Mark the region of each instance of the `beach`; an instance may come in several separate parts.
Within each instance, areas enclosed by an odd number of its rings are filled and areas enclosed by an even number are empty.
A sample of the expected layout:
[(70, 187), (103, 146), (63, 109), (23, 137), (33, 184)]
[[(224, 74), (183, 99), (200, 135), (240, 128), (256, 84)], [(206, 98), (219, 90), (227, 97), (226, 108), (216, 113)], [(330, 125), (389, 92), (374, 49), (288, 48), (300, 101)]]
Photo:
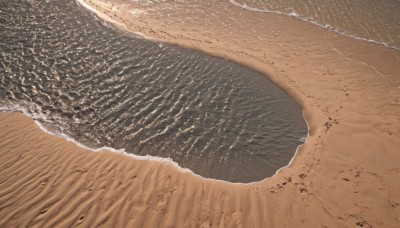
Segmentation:
[[(255, 13), (235, 7), (227, 2), (196, 2), (193, 8), (184, 5), (187, 9), (196, 9), (197, 15), (190, 11), (166, 9), (148, 13), (137, 2), (88, 0), (87, 4), (98, 12), (102, 19), (115, 23), (119, 29), (145, 36), (151, 39), (201, 51), (236, 62), (269, 76), (271, 80), (287, 91), (304, 108), (304, 115), (309, 127), (309, 135), (289, 165), (270, 178), (249, 184), (236, 184), (204, 178), (179, 168), (169, 162), (137, 159), (110, 151), (94, 152), (68, 141), (64, 138), (46, 133), (30, 118), (20, 113), (0, 113), (1, 182), (0, 197), (0, 225), (5, 226), (51, 226), (165, 227), (394, 227), (400, 223), (400, 165), (400, 77), (400, 52), (384, 46), (344, 36), (303, 21), (283, 15), (264, 13)], [(204, 20), (204, 14), (209, 15), (209, 20)], [(205, 9), (202, 16), (199, 9)]]

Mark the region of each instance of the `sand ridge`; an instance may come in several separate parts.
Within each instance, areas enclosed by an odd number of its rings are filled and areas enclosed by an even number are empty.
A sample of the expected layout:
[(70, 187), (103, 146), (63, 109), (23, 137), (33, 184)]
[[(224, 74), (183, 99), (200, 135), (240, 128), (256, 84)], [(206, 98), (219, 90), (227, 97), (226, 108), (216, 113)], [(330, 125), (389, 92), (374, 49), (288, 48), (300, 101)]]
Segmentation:
[[(222, 2), (212, 2), (212, 7), (201, 1), (194, 1), (193, 9), (206, 9), (203, 13), (179, 10), (189, 5), (178, 6), (177, 10), (166, 9), (151, 11), (139, 3), (130, 1), (113, 1), (87, 0), (88, 4), (134, 31), (142, 33), (156, 40), (177, 44), (227, 58), (253, 68), (268, 75), (302, 104), (310, 127), (310, 135), (291, 166), (282, 170), (276, 175), (264, 181), (247, 185), (237, 185), (202, 179), (191, 174), (180, 172), (170, 165), (147, 161), (139, 161), (109, 152), (91, 153), (61, 138), (44, 133), (29, 119), (21, 114), (0, 113), (0, 149), (2, 165), (0, 179), (0, 224), (6, 226), (21, 225), (52, 226), (90, 226), (94, 225), (148, 227), (379, 227), (396, 227), (400, 222), (400, 182), (399, 154), (400, 142), (400, 81), (398, 77), (400, 56), (399, 52), (358, 40), (353, 40), (291, 18), (269, 14), (254, 14)], [(147, 14), (131, 14), (132, 9), (144, 10)]]

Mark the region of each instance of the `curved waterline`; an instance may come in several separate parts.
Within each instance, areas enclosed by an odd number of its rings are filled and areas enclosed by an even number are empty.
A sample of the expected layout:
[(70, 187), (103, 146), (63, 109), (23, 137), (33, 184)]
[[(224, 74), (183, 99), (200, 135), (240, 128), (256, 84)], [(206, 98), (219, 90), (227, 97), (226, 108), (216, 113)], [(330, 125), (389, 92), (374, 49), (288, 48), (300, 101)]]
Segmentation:
[(367, 38), (359, 36), (357, 36), (349, 34), (349, 31), (343, 31), (340, 29), (332, 25), (326, 24), (321, 23), (315, 19), (308, 19), (301, 15), (293, 10), (289, 13), (277, 10), (267, 9), (263, 8), (263, 9), (252, 7), (245, 4), (240, 3), (235, 0), (229, 0), (229, 2), (236, 6), (246, 10), (262, 13), (271, 13), (275, 14), (282, 15), (298, 19), (308, 23), (310, 23), (322, 28), (339, 34), (347, 37), (355, 39), (360, 40), (379, 45), (382, 45), (388, 48), (400, 51), (400, 48), (382, 41)]
[(262, 180), (272, 175), (291, 160), (296, 149), (307, 132), (300, 105), (293, 100), (287, 93), (257, 72), (225, 60), (182, 48), (135, 38), (108, 27), (69, 2), (58, 1), (58, 5), (54, 3), (45, 3), (33, 8), (27, 5), (3, 6), (1, 16), (5, 22), (2, 29), (5, 44), (2, 48), (2, 99), (10, 109), (21, 109), (36, 119), (46, 129), (72, 139), (89, 148), (115, 148), (115, 151), (168, 158), (204, 177), (236, 182), (250, 182)]
[[(79, 142), (67, 135), (63, 133), (56, 133), (50, 130), (43, 125), (41, 118), (34, 114), (21, 107), (15, 107), (13, 108), (4, 106), (0, 106), (0, 112), (9, 112), (11, 113), (20, 112), (29, 118), (31, 118), (38, 127), (44, 132), (51, 135), (63, 138), (65, 140), (74, 144), (79, 147), (83, 148), (83, 149), (97, 153), (102, 152), (110, 152), (118, 154), (133, 159), (141, 161), (149, 161), (167, 164), (172, 166), (178, 171), (184, 173), (189, 173), (200, 178), (205, 180), (209, 180), (217, 182), (227, 183), (237, 185), (250, 185), (258, 182), (267, 180), (271, 178), (272, 176), (267, 177), (264, 179), (258, 181), (248, 182), (233, 182), (217, 179), (204, 177), (198, 174), (187, 168), (182, 167), (176, 162), (170, 158), (159, 157), (148, 155), (137, 155), (127, 152), (123, 149), (117, 149), (109, 147), (105, 147), (93, 148), (87, 146)], [(291, 160), (290, 160), (288, 164), (278, 169), (274, 174), (275, 175), (279, 173), (282, 170), (291, 166), (294, 161), (295, 160), (300, 149), (306, 142), (309, 137), (309, 126), (307, 121), (306, 121), (308, 129), (307, 137), (304, 137), (304, 143), (298, 145)]]

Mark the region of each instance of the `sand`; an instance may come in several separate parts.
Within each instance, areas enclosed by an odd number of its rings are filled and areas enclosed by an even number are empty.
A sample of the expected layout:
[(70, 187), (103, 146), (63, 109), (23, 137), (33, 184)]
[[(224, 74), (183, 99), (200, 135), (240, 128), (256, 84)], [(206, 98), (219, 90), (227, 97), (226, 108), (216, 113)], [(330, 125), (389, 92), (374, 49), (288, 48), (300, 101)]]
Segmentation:
[(29, 118), (20, 113), (0, 113), (0, 227), (34, 225), (40, 227), (89, 226), (128, 227), (398, 227), (400, 223), (400, 123), (400, 52), (377, 45), (343, 36), (293, 18), (272, 14), (261, 13), (257, 14), (237, 8), (224, 1), (192, 3), (196, 12), (166, 9), (150, 12), (134, 1), (110, 0), (87, 0), (88, 4), (102, 13), (103, 20), (108, 18), (124, 25), (119, 27), (158, 40), (200, 50), (235, 61), (264, 73), (287, 91), (301, 104), (310, 127), (310, 134), (306, 142), (297, 153), (291, 165), (272, 177), (260, 182), (249, 184), (235, 184), (205, 179), (190, 173), (181, 171), (169, 163), (134, 159), (117, 153), (90, 151), (60, 137), (45, 133)]

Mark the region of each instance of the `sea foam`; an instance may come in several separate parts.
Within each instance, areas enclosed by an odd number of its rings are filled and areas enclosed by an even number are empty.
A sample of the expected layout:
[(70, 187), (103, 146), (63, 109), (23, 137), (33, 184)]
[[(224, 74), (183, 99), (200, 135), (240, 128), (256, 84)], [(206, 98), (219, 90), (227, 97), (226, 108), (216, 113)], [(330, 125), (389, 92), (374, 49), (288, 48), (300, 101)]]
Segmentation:
[(379, 45), (382, 45), (388, 48), (400, 51), (400, 48), (386, 43), (384, 42), (366, 38), (353, 35), (347, 33), (343, 31), (328, 24), (322, 24), (316, 21), (316, 20), (305, 18), (300, 16), (297, 12), (293, 11), (289, 13), (284, 12), (280, 11), (274, 10), (261, 9), (248, 6), (245, 4), (241, 4), (237, 2), (234, 0), (229, 0), (230, 3), (243, 9), (255, 12), (266, 13), (271, 13), (275, 14), (282, 15), (294, 18), (313, 24), (317, 26), (328, 30), (339, 34), (344, 36), (368, 42)]

